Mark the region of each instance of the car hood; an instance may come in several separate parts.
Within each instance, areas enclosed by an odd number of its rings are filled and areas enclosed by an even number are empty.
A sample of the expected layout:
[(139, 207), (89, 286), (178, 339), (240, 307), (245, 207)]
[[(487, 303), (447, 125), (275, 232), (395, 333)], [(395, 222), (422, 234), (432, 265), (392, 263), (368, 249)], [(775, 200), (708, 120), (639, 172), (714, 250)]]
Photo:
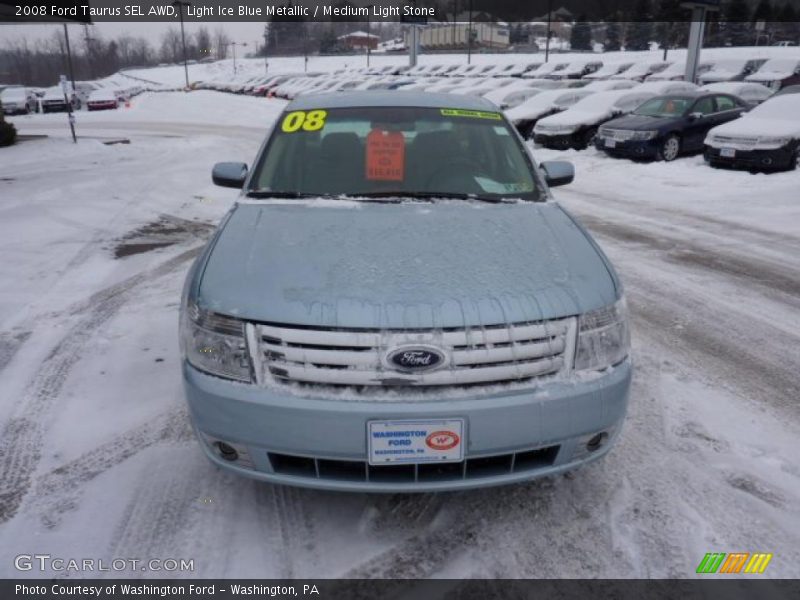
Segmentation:
[(562, 127), (573, 126), (576, 128), (585, 125), (593, 125), (601, 122), (610, 117), (612, 113), (612, 109), (604, 110), (577, 110), (573, 109), (557, 113), (539, 121), (537, 125), (542, 131), (546, 131), (550, 127)]
[(639, 130), (655, 130), (664, 127), (670, 126), (682, 120), (682, 117), (652, 117), (641, 115), (635, 115), (632, 114), (614, 119), (605, 124), (606, 127), (614, 129)]
[(498, 205), (457, 201), (431, 203), (369, 204), (339, 200), (238, 203), (224, 224), (202, 272), (196, 300), (203, 308), (252, 320), (323, 327), (402, 328), (464, 327), (539, 320), (578, 314), (613, 303), (617, 294), (615, 280), (604, 257), (579, 226), (555, 203), (519, 203)]
[(716, 135), (750, 137), (800, 137), (800, 124), (792, 123), (787, 119), (759, 118), (755, 116), (747, 116), (737, 119), (725, 124), (715, 127), (709, 131), (709, 137)]
[(745, 81), (755, 81), (762, 82), (781, 81), (792, 76), (793, 72), (770, 71), (772, 72), (757, 72), (746, 77)]

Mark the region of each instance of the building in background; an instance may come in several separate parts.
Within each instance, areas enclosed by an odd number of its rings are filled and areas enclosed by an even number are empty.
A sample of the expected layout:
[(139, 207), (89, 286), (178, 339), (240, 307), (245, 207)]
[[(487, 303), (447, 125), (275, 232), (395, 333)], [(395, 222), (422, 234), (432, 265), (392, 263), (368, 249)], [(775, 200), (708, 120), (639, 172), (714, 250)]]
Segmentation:
[(342, 35), (337, 38), (340, 44), (352, 50), (365, 50), (369, 48), (373, 50), (377, 49), (380, 38), (376, 35), (361, 31), (356, 31)]

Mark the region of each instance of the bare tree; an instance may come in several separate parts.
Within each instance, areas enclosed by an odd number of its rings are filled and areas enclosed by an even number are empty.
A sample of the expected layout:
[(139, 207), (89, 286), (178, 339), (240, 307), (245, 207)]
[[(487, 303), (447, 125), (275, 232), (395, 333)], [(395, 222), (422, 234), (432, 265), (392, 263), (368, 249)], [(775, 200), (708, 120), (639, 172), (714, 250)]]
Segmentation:
[(200, 27), (194, 35), (194, 42), (195, 58), (201, 59), (212, 56), (213, 47), (211, 34), (206, 27)]
[(160, 56), (162, 61), (172, 63), (180, 61), (182, 57), (182, 45), (181, 36), (179, 30), (175, 28), (169, 28), (162, 36), (161, 41)]
[(228, 49), (231, 39), (220, 25), (214, 32), (214, 51), (217, 59), (220, 60), (227, 58)]

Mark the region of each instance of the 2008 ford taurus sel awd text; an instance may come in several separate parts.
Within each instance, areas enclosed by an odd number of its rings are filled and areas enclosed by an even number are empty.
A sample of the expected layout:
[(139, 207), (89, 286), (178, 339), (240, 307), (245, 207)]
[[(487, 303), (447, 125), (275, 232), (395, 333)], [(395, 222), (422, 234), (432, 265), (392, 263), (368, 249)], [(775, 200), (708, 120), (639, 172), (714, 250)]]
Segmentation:
[(606, 454), (618, 435), (626, 412), (631, 374), (626, 306), (615, 270), (590, 236), (551, 196), (548, 188), (572, 181), (572, 165), (555, 162), (536, 166), (520, 137), (493, 104), (481, 98), (404, 92), (357, 92), (304, 96), (287, 105), (249, 171), (243, 163), (220, 163), (214, 167), (214, 182), (244, 190), (187, 276), (181, 315), (184, 384), (192, 421), (207, 455), (217, 465), (261, 480), (329, 489), (379, 491), (437, 491), (509, 483), (566, 471)]

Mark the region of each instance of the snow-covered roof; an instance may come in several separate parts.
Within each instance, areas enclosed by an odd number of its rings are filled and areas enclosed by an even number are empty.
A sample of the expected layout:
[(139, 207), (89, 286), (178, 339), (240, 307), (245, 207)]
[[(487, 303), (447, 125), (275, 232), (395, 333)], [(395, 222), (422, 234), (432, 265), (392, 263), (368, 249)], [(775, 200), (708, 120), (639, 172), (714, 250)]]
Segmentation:
[(379, 39), (379, 36), (362, 31), (357, 31), (349, 33), (344, 35), (338, 36), (338, 39), (354, 38), (370, 38)]

